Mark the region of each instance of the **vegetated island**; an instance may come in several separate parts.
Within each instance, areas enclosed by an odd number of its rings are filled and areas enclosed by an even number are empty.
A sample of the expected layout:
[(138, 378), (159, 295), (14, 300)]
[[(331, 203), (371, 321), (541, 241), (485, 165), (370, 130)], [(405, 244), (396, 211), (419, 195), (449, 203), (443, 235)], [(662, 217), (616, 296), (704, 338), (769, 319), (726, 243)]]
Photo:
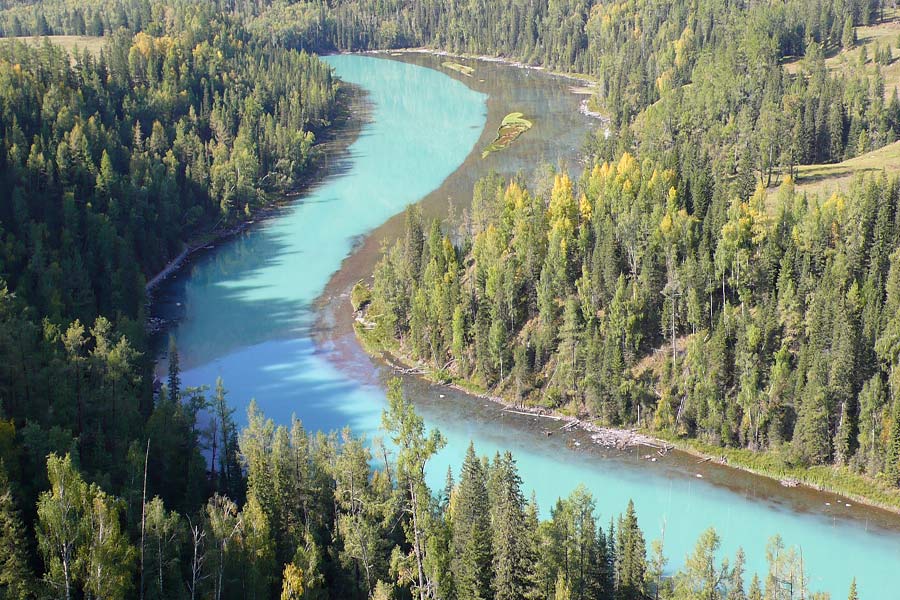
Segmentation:
[(450, 61), (446, 61), (442, 63), (442, 66), (449, 69), (460, 73), (468, 77), (472, 77), (475, 70), (473, 67)]
[(496, 138), (482, 151), (482, 160), (490, 154), (497, 151), (505, 149), (521, 135), (533, 126), (532, 122), (524, 118), (523, 113), (519, 112), (512, 112), (505, 116), (500, 125)]

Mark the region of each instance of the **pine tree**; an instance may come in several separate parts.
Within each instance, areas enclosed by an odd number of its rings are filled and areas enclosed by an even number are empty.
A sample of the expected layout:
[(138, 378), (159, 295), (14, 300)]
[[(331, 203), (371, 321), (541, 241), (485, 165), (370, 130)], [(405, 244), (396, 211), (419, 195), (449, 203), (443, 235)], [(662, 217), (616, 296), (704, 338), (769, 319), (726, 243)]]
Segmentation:
[(728, 591), (727, 600), (747, 600), (747, 596), (744, 591), (745, 567), (745, 556), (742, 548), (739, 548), (735, 556), (735, 560), (728, 577)]
[(274, 548), (269, 521), (258, 501), (251, 494), (242, 509), (240, 518), (242, 529), (240, 542), (241, 546), (241, 562), (244, 566), (242, 575), (243, 587), (243, 596), (248, 600), (266, 600), (269, 596), (269, 592), (277, 575), (276, 566), (274, 560)]
[(226, 399), (226, 392), (222, 378), (218, 376), (216, 383), (215, 392), (209, 408), (213, 414), (215, 426), (211, 433), (213, 448), (218, 448), (218, 456), (213, 450), (214, 458), (218, 464), (218, 478), (216, 482), (218, 491), (230, 498), (242, 499), (243, 493), (243, 479), (240, 468), (238, 450), (237, 428), (233, 419), (234, 408), (230, 407)]
[(719, 537), (711, 527), (703, 533), (697, 543), (692, 553), (687, 556), (685, 567), (676, 578), (674, 594), (676, 599), (702, 598), (714, 600), (723, 598), (723, 588), (727, 573), (725, 568), (717, 568), (715, 562), (720, 543)]
[(854, 436), (852, 421), (848, 406), (849, 402), (846, 401), (841, 404), (841, 410), (837, 429), (834, 442), (835, 454), (835, 460), (840, 464), (846, 464), (852, 455)]
[(531, 580), (534, 574), (534, 558), (531, 553), (531, 538), (536, 532), (526, 530), (525, 502), (521, 490), (521, 481), (512, 454), (506, 451), (502, 456), (498, 454), (493, 463), (491, 470), (490, 496), (493, 561), (493, 576), (492, 585), (495, 600), (516, 600), (525, 598)]
[(26, 530), (16, 509), (2, 460), (0, 460), (0, 548), (5, 549), (0, 554), (0, 598), (11, 600), (25, 600), (34, 596), (34, 577), (28, 563)]
[(831, 441), (828, 425), (828, 416), (825, 393), (820, 384), (818, 376), (811, 372), (804, 392), (794, 436), (794, 443), (800, 459), (808, 464), (816, 465), (825, 463), (831, 456)]
[(884, 472), (886, 477), (896, 486), (900, 480), (900, 400), (894, 402), (892, 409), (892, 421), (889, 438), (887, 444), (887, 452), (885, 458)]
[(470, 442), (463, 464), (452, 513), (452, 567), (459, 597), (476, 600), (490, 597), (492, 556), (490, 512), (486, 477), (481, 462), (475, 454), (474, 447)]
[(616, 559), (617, 559), (617, 581), (616, 600), (641, 600), (643, 596), (643, 587), (645, 579), (646, 565), (646, 550), (643, 535), (639, 528), (633, 501), (629, 501), (625, 515), (620, 520), (618, 531)]
[(759, 578), (757, 574), (754, 574), (751, 583), (747, 596), (748, 600), (763, 600), (763, 593)]
[(848, 596), (848, 600), (860, 600), (857, 592), (857, 588), (856, 579), (852, 578), (850, 586)]
[(557, 578), (553, 600), (571, 600), (572, 596), (570, 588), (563, 572), (560, 571)]
[(844, 23), (842, 31), (841, 42), (842, 47), (845, 51), (853, 48), (857, 41), (855, 27), (854, 29), (852, 16), (848, 15)]
[(169, 336), (168, 363), (168, 375), (167, 388), (170, 401), (174, 403), (180, 401), (181, 384), (179, 358), (178, 352), (174, 336)]

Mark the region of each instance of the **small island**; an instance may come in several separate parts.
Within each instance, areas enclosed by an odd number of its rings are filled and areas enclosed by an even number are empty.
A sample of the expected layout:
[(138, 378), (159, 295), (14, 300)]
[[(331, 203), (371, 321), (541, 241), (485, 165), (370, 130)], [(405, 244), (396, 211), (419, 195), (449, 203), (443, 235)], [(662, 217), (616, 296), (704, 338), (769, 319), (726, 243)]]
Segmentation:
[(460, 73), (468, 77), (472, 77), (475, 70), (473, 67), (450, 61), (442, 62), (442, 66), (446, 68)]
[(496, 138), (482, 152), (482, 159), (486, 158), (489, 154), (506, 148), (521, 135), (532, 127), (532, 122), (524, 118), (523, 113), (519, 112), (512, 112), (505, 116), (498, 130)]

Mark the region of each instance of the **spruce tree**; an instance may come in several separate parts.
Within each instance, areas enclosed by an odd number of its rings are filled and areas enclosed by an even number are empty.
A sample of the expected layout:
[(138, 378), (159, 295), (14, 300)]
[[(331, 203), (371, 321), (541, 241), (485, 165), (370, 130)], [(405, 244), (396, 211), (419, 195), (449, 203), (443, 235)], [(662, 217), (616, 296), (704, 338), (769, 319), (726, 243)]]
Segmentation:
[(490, 514), (486, 475), (482, 463), (475, 454), (474, 446), (470, 443), (463, 464), (452, 513), (452, 567), (455, 578), (458, 597), (476, 600), (491, 598), (492, 561), (492, 550)]
[(643, 596), (643, 587), (645, 579), (646, 565), (646, 550), (643, 534), (639, 528), (633, 501), (629, 501), (625, 514), (621, 519), (618, 529), (617, 550), (617, 576), (618, 584), (615, 596), (616, 600), (641, 600)]
[(11, 600), (23, 600), (33, 597), (34, 589), (34, 577), (29, 566), (27, 552), (28, 543), (25, 528), (16, 509), (2, 460), (0, 460), (0, 548), (4, 549), (0, 554), (0, 598)]
[(534, 568), (534, 560), (530, 548), (530, 538), (534, 533), (526, 529), (525, 503), (521, 488), (521, 481), (512, 454), (507, 452), (502, 455), (498, 454), (493, 463), (491, 473), (490, 497), (493, 559), (493, 578), (492, 585), (495, 600), (516, 600), (525, 598), (529, 582), (533, 576)]

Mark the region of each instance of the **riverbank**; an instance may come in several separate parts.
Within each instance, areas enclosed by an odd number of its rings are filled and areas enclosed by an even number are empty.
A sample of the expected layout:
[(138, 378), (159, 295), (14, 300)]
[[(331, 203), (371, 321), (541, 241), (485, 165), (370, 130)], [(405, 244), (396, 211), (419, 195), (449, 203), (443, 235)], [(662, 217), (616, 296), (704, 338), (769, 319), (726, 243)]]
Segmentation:
[[(149, 279), (145, 285), (149, 303), (152, 302), (152, 292), (160, 284), (183, 267), (188, 260), (199, 251), (211, 248), (217, 243), (241, 233), (258, 221), (269, 218), (302, 195), (329, 175), (333, 169), (329, 156), (339, 154), (348, 148), (356, 139), (366, 118), (364, 113), (365, 91), (350, 84), (342, 83), (338, 90), (334, 117), (330, 126), (325, 129), (314, 145), (310, 164), (300, 179), (295, 182), (290, 191), (271, 195), (267, 203), (251, 216), (225, 226), (217, 222), (210, 230), (196, 233), (185, 242), (182, 250), (159, 271)], [(159, 329), (163, 324), (149, 321), (150, 330)]]
[[(596, 421), (579, 418), (562, 410), (524, 405), (490, 393), (472, 382), (461, 378), (447, 378), (446, 373), (439, 373), (432, 366), (413, 359), (403, 352), (397, 340), (385, 340), (376, 334), (375, 324), (367, 320), (364, 308), (355, 312), (354, 330), (362, 348), (372, 357), (383, 362), (397, 374), (419, 377), (431, 383), (447, 386), (473, 396), (498, 404), (506, 411), (536, 416), (564, 424), (557, 431), (576, 429), (587, 432), (594, 443), (607, 448), (625, 449), (644, 446), (652, 450), (641, 458), (655, 462), (663, 458), (671, 451), (681, 452), (696, 458), (698, 463), (709, 462), (769, 479), (789, 488), (803, 486), (813, 490), (837, 495), (845, 499), (847, 508), (851, 506), (850, 502), (900, 514), (900, 490), (891, 488), (876, 480), (853, 472), (845, 467), (830, 465), (802, 467), (788, 465), (776, 452), (756, 452), (751, 450), (719, 447), (698, 440), (643, 428), (621, 428), (605, 426)], [(544, 434), (553, 435), (548, 428)]]
[(658, 439), (672, 444), (674, 448), (702, 459), (717, 460), (730, 467), (778, 481), (786, 487), (804, 486), (817, 491), (835, 494), (855, 503), (900, 514), (900, 489), (892, 488), (877, 480), (854, 472), (846, 467), (834, 465), (818, 465), (809, 467), (789, 466), (775, 452), (756, 452), (748, 449), (724, 448), (707, 444), (699, 440), (668, 435), (664, 432), (653, 432)]

